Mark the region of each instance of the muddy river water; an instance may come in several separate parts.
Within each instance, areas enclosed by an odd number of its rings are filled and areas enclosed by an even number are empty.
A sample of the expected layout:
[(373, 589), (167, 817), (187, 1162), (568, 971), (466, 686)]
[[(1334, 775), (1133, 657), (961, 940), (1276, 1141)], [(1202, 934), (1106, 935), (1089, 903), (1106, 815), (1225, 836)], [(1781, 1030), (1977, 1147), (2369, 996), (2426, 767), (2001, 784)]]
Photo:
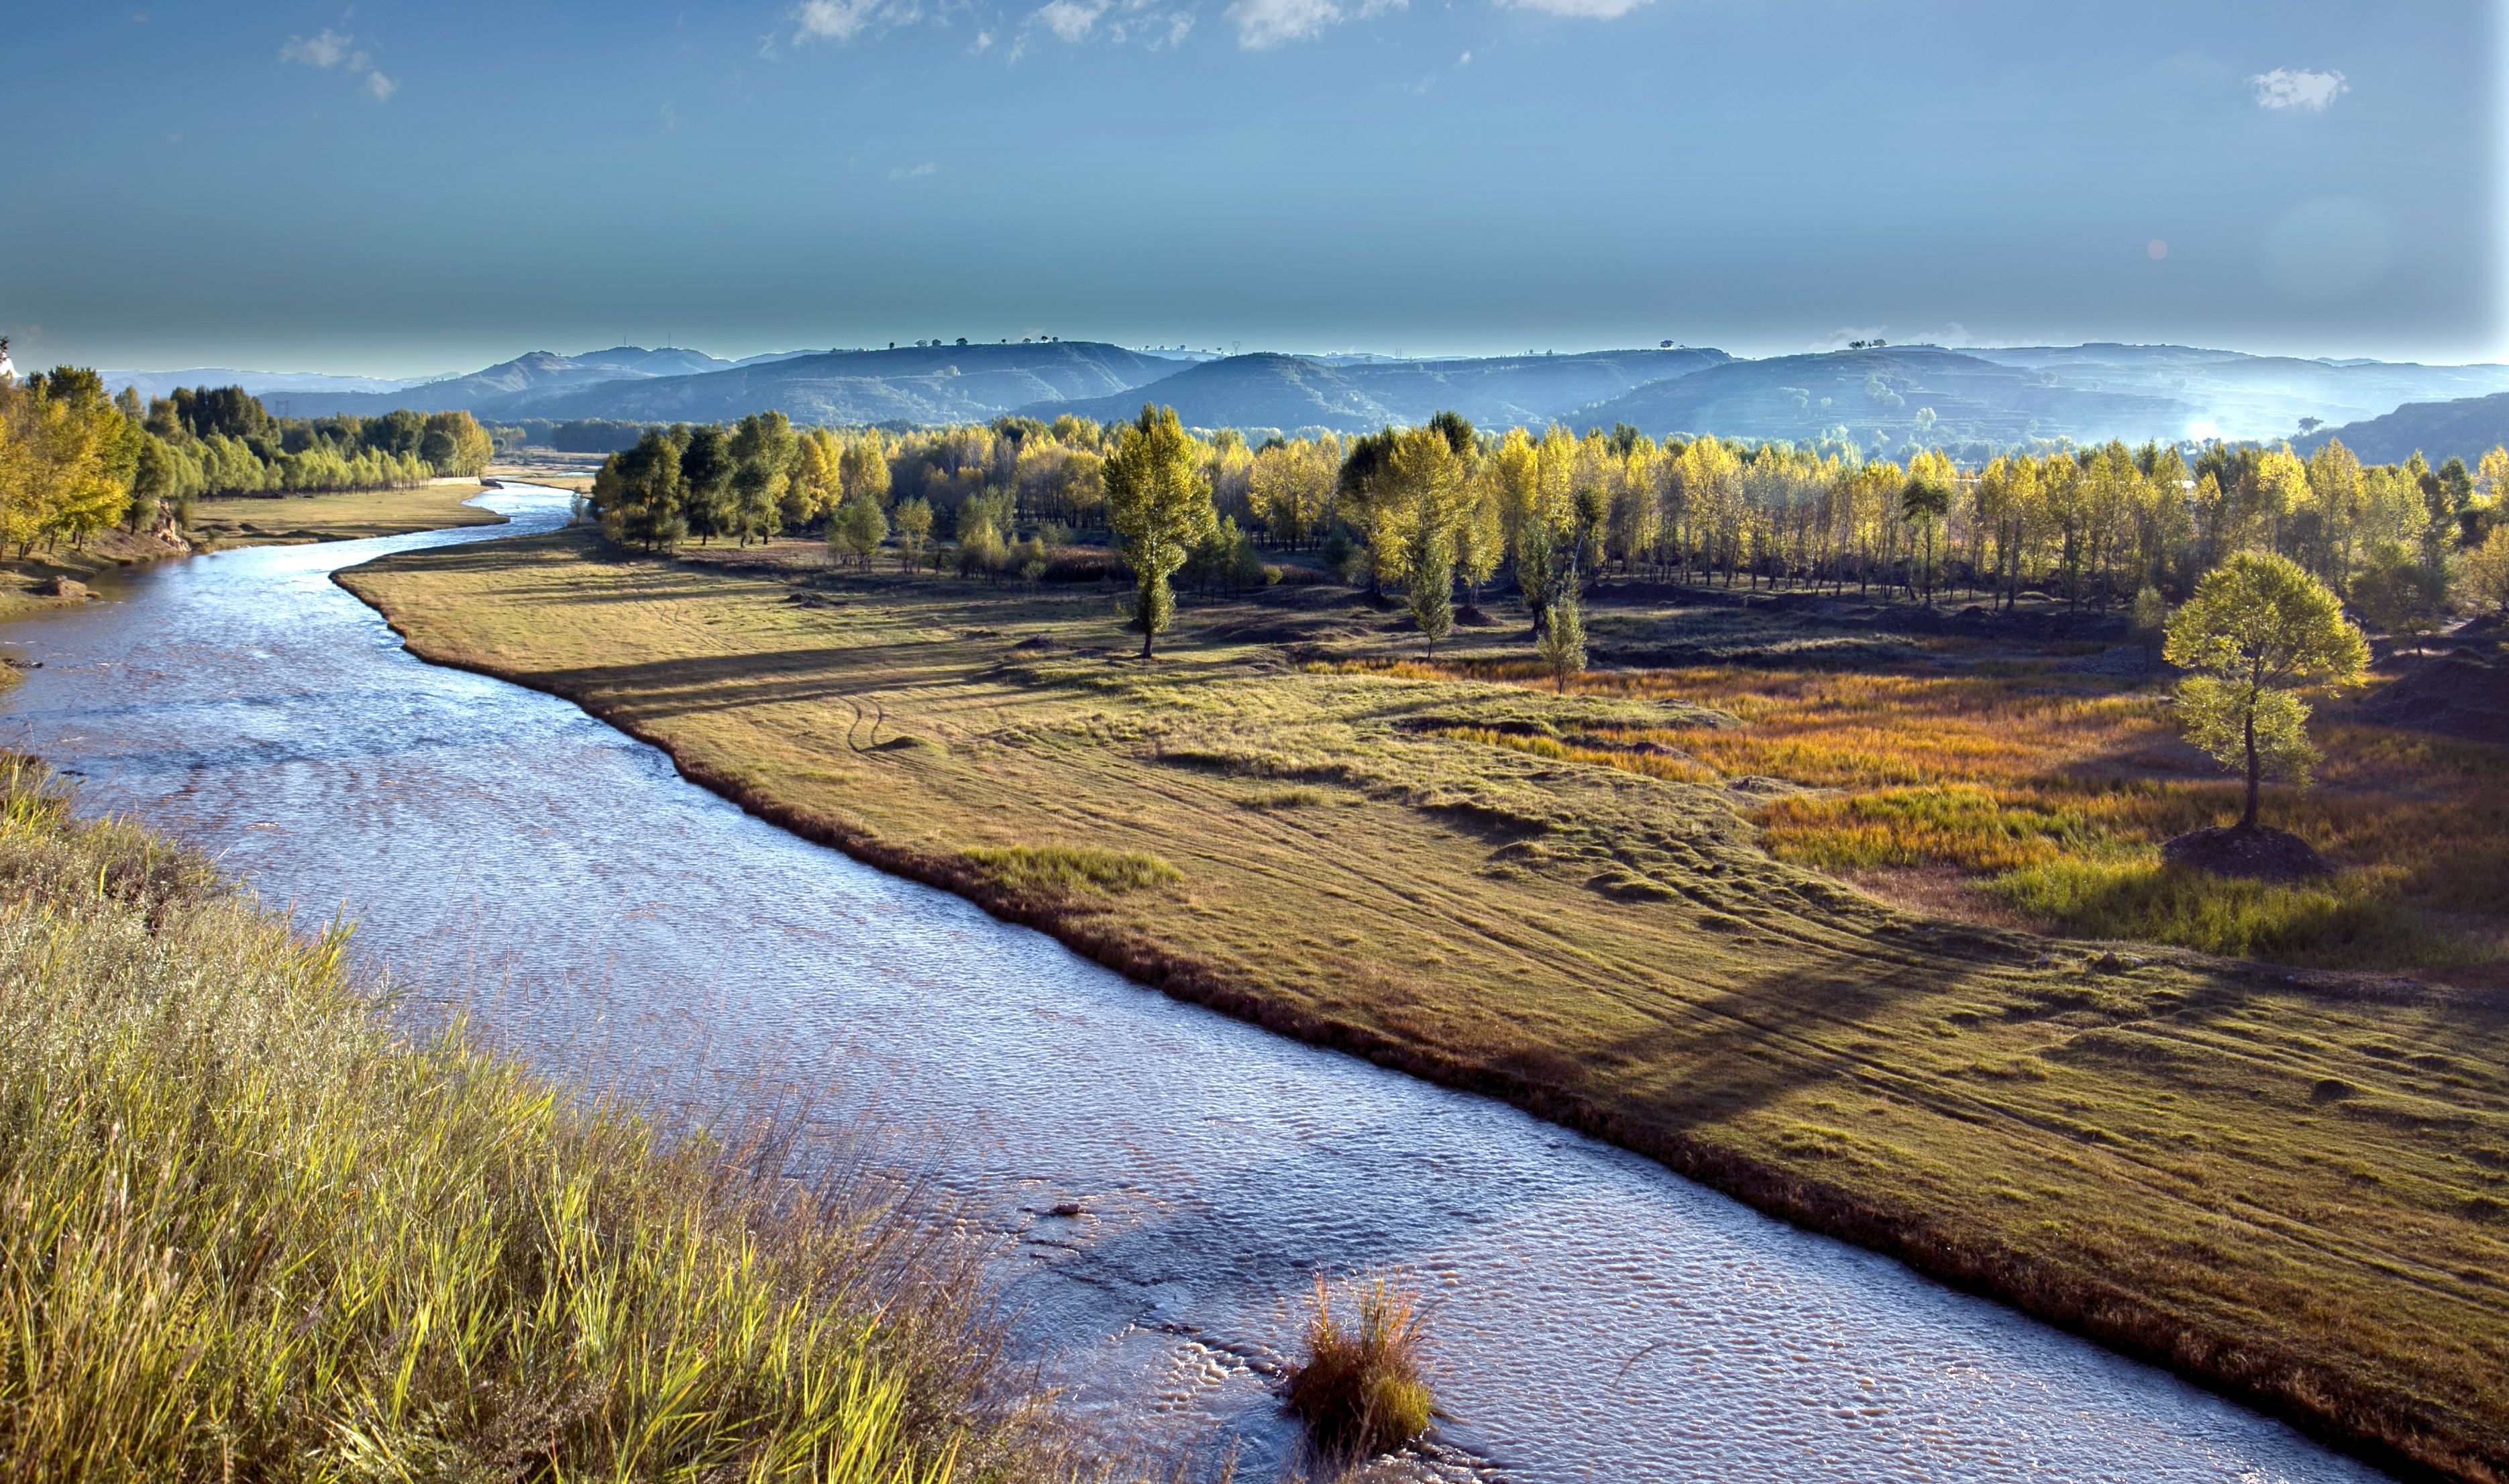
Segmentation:
[(1144, 989), (966, 904), (783, 834), (678, 778), (667, 759), (550, 696), (421, 663), (328, 574), (385, 552), (524, 534), (564, 522), (563, 495), (518, 486), (483, 498), (512, 525), (355, 542), (242, 550), (170, 563), (102, 587), (106, 600), (0, 628), (10, 657), (42, 666), (0, 704), (0, 739), (84, 775), (84, 808), (127, 811), (197, 841), (310, 924), (346, 910), (365, 952), (406, 977), (466, 997), (498, 1041), (576, 1076), (671, 1077), (738, 1093), (760, 1070), (835, 1088), (834, 1101), (876, 1109), (999, 1237), (1019, 1331), (1089, 1417), (1205, 1458), (1239, 1449), (1242, 1479), (1276, 1478), (1296, 1438), (1275, 1408), (1266, 1373), (1292, 1343), (1310, 1272), (1401, 1268), (1429, 1291), (1445, 1437), (1482, 1476), (1547, 1480), (2370, 1480), (2382, 1477), (2257, 1414), (1848, 1245), (1799, 1232), (1634, 1158), (1500, 1106), (1294, 1043)]

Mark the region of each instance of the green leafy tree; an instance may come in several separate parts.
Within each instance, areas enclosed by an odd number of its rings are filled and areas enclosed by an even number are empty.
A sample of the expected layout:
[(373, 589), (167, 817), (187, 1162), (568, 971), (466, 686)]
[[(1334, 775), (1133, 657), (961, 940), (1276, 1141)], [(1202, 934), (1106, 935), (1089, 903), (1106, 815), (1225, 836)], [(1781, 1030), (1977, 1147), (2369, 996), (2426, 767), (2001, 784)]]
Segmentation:
[(1194, 441), (1185, 434), (1173, 408), (1144, 405), (1138, 421), (1124, 429), (1116, 453), (1105, 464), (1105, 476), (1111, 525), (1125, 542), (1125, 557), (1137, 575), (1135, 618), (1143, 635), (1142, 659), (1152, 658), (1155, 636), (1169, 627), (1173, 612), (1172, 575), (1217, 521)]
[(918, 497), (900, 501), (893, 513), (893, 524), (900, 538), (901, 572), (912, 572), (921, 551), (933, 529), (934, 517), (929, 502)]
[(728, 433), (720, 426), (706, 425), (692, 428), (680, 458), (680, 505), (688, 532), (703, 542), (730, 533), (731, 527), (730, 483), (735, 466)]
[(2241, 829), (2256, 828), (2262, 780), (2269, 775), (2303, 785), (2317, 758), (2305, 731), (2310, 709), (2297, 692), (2307, 687), (2338, 687), (2359, 683), (2370, 659), (2367, 642), (2327, 586), (2288, 559), (2268, 554), (2236, 553), (2204, 576), (2168, 626), (2164, 653), (2170, 662), (2191, 673), (2179, 688), (2180, 713), (2190, 741), (2226, 767), (2244, 771), (2246, 790)]
[(1453, 575), (1445, 539), (1427, 541), (1418, 550), (1409, 578), (1409, 609), (1416, 624), (1425, 637), (1427, 653), (1434, 654), (1435, 644), (1451, 632), (1453, 619), (1452, 595)]
[(889, 522), (875, 499), (858, 497), (841, 504), (829, 526), (829, 544), (834, 551), (856, 560), (868, 571), (874, 554), (886, 538)]
[(651, 551), (670, 549), (686, 537), (689, 529), (680, 508), (682, 451), (665, 432), (655, 428), (645, 433), (634, 447), (610, 457), (594, 483), (594, 501), (605, 535), (617, 542), (641, 544)]
[(1588, 664), (1581, 607), (1572, 588), (1560, 594), (1552, 602), (1547, 621), (1537, 642), (1538, 654), (1553, 674), (1558, 690), (1563, 694), (1567, 679), (1582, 673)]
[(2469, 605), (2490, 613), (2509, 614), (2509, 526), (2497, 526), (2490, 530), (2482, 543), (2466, 554), (2461, 563), (2459, 576), (2461, 594)]

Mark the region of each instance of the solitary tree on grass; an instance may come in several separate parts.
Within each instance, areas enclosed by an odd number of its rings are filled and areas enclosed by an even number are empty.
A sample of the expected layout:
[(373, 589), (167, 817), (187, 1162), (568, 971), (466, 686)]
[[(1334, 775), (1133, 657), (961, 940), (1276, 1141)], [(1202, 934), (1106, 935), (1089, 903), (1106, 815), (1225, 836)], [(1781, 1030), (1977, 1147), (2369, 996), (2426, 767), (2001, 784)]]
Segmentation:
[(2193, 595), (2168, 624), (2164, 657), (2191, 674), (2179, 686), (2179, 703), (2189, 740), (2228, 768), (2244, 770), (2247, 795), (2239, 829), (2256, 829), (2261, 783), (2267, 774), (2303, 784), (2317, 757), (2306, 736), (2309, 708), (2297, 692), (2308, 686), (2336, 687), (2358, 683), (2369, 664), (2368, 644), (2328, 588), (2293, 562), (2279, 556), (2238, 553), (2202, 577)]
[(1173, 408), (1144, 405), (1138, 421), (1124, 428), (1117, 452), (1105, 464), (1105, 481), (1111, 525), (1124, 540), (1124, 555), (1137, 576), (1135, 616), (1143, 634), (1142, 660), (1152, 658), (1154, 637), (1169, 626), (1174, 607), (1170, 578), (1217, 523), (1209, 486), (1191, 439), (1185, 434)]
[(1588, 661), (1580, 605), (1573, 589), (1560, 595), (1551, 606), (1550, 618), (1539, 637), (1537, 648), (1541, 658), (1554, 675), (1557, 689), (1564, 694), (1566, 680), (1583, 672)]

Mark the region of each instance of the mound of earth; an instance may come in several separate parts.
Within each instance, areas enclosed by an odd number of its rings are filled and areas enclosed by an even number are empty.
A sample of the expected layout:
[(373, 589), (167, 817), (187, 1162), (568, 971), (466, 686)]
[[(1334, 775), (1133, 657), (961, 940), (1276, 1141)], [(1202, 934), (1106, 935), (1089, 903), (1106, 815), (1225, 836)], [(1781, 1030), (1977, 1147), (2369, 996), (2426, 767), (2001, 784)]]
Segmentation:
[(2366, 722), (2494, 743), (2509, 743), (2509, 669), (2484, 661), (2468, 649), (2424, 661), (2359, 707), (2359, 717)]
[(2165, 860), (2220, 875), (2273, 880), (2292, 880), (2334, 873), (2333, 869), (2306, 841), (2287, 832), (2261, 826), (2203, 829), (2171, 838), (2161, 846)]

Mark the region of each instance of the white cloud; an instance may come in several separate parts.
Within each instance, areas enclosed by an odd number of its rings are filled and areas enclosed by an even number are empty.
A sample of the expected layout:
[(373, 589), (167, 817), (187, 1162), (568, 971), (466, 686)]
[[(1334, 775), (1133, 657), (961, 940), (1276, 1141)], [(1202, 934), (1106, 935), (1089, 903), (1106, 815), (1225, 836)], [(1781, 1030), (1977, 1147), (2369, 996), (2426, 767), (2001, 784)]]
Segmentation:
[(399, 84), (374, 68), (369, 52), (356, 48), (354, 36), (325, 29), (313, 38), (290, 36), (278, 53), (281, 60), (325, 70), (340, 68), (361, 80), (359, 86), (378, 102), (387, 100), (397, 91)]
[(2249, 80), (2260, 107), (2274, 110), (2301, 109), (2308, 111), (2323, 111), (2340, 94), (2350, 90), (2341, 71), (2318, 72), (2302, 69), (2277, 68), (2273, 71), (2253, 76)]
[(1337, 0), (1236, 0), (1223, 14), (1237, 26), (1239, 45), (1248, 50), (1267, 50), (1288, 42), (1311, 38), (1347, 19), (1371, 18), (1388, 10), (1405, 9), (1408, 0), (1366, 0), (1357, 6), (1345, 6)]
[(903, 167), (891, 168), (888, 172), (888, 178), (892, 180), (905, 180), (925, 177), (937, 173), (937, 166), (929, 161), (910, 167)]
[(1499, 0), (1500, 4), (1517, 8), (1537, 10), (1563, 17), (1608, 19), (1620, 18), (1645, 3), (1649, 0)]
[(1085, 38), (1107, 6), (1104, 3), (1089, 4), (1079, 0), (1053, 0), (1032, 14), (1030, 20), (1043, 24), (1059, 38), (1068, 43), (1075, 43)]
[(867, 30), (876, 26), (883, 29), (910, 23), (920, 18), (918, 8), (909, 0), (807, 0), (792, 13), (795, 43), (824, 40), (846, 44)]
[(980, 54), (990, 49), (992, 45), (994, 39), (991, 31), (980, 29), (970, 49), (972, 53)]
[(281, 61), (299, 63), (322, 69), (334, 67), (351, 56), (354, 37), (325, 29), (313, 38), (289, 37), (278, 54)]

